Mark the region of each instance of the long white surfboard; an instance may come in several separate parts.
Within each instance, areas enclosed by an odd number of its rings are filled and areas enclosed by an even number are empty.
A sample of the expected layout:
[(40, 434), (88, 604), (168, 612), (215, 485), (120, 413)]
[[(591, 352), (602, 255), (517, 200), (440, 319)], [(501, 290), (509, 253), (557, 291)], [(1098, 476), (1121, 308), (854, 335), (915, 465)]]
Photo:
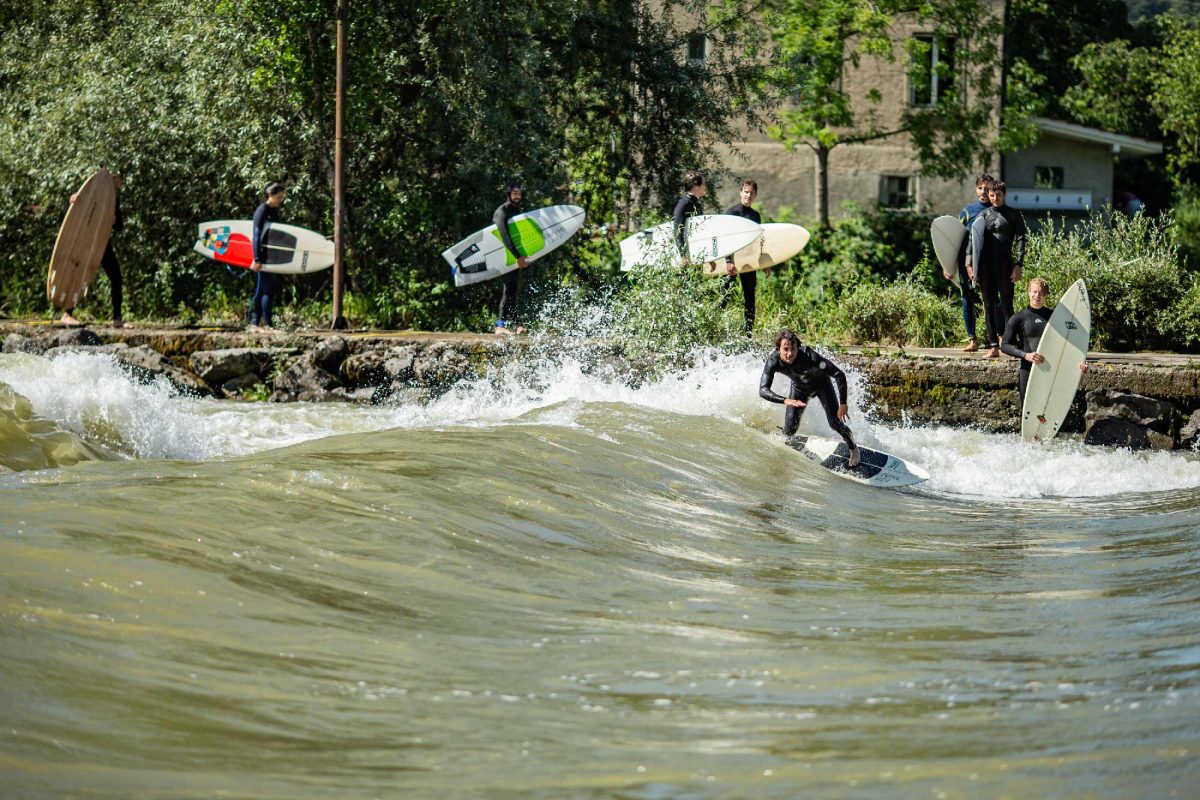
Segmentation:
[(931, 234), (935, 255), (945, 274), (949, 274), (955, 286), (961, 286), (961, 277), (959, 273), (959, 256), (962, 244), (967, 235), (967, 229), (956, 217), (944, 215), (935, 218), (931, 224)]
[(1040, 341), (1037, 352), (1044, 356), (1044, 362), (1031, 367), (1022, 411), (1021, 434), (1026, 441), (1048, 441), (1056, 435), (1070, 409), (1082, 376), (1078, 366), (1085, 361), (1090, 339), (1091, 316), (1089, 299), (1084, 281), (1080, 278), (1065, 292), (1052, 314)]
[[(705, 215), (690, 218), (687, 222), (687, 249), (691, 263), (701, 263), (724, 258), (754, 243), (762, 234), (762, 226), (743, 217), (731, 215)], [(679, 266), (680, 258), (675, 240), (673, 223), (668, 222), (633, 234), (620, 242), (621, 256), (621, 271), (628, 271), (637, 267)]]
[[(810, 232), (801, 226), (785, 223), (766, 223), (761, 225), (763, 233), (758, 240), (732, 254), (736, 271), (742, 273), (771, 268), (790, 259), (804, 249), (810, 238)], [(704, 262), (703, 271), (706, 276), (719, 276), (729, 274), (724, 260)]]
[[(586, 215), (582, 207), (571, 205), (557, 205), (536, 209), (513, 216), (509, 221), (509, 232), (514, 244), (530, 263), (548, 254), (568, 240), (583, 224)], [(517, 268), (516, 255), (508, 251), (502, 241), (497, 227), (493, 224), (470, 235), (443, 251), (442, 255), (451, 268), (455, 283), (459, 287), (496, 278)]]
[(786, 444), (840, 477), (867, 485), (886, 488), (893, 488), (918, 484), (928, 480), (930, 475), (924, 468), (892, 454), (860, 446), (860, 463), (853, 468), (848, 466), (849, 446), (842, 440), (816, 436), (793, 436), (786, 439)]
[[(304, 274), (329, 268), (334, 263), (334, 246), (332, 241), (310, 230), (277, 222), (268, 222), (264, 228), (266, 253), (262, 271), (285, 274)], [(199, 223), (198, 238), (194, 245), (195, 251), (217, 262), (248, 269), (253, 261), (252, 246), (252, 220), (222, 220)]]

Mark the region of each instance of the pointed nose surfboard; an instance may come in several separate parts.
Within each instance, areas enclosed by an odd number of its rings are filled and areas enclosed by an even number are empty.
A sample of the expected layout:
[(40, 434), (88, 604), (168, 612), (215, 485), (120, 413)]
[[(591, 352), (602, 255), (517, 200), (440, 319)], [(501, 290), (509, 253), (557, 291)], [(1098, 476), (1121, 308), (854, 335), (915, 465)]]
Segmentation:
[(930, 475), (924, 468), (892, 454), (859, 446), (860, 462), (855, 468), (848, 467), (849, 447), (843, 440), (816, 436), (794, 436), (786, 438), (786, 444), (840, 477), (867, 485), (885, 488), (894, 488), (919, 484), (929, 479)]

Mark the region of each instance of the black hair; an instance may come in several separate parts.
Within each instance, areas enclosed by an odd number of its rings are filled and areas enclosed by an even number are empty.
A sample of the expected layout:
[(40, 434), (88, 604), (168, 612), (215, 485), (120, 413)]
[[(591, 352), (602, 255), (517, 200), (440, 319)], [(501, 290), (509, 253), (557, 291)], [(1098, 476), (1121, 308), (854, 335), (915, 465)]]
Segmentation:
[(267, 197), (272, 197), (286, 191), (286, 187), (282, 183), (276, 182), (270, 182), (265, 189), (265, 193)]
[(777, 352), (782, 342), (787, 339), (798, 351), (801, 346), (799, 338), (795, 332), (790, 329), (782, 329), (776, 336), (774, 340), (774, 347)]
[(975, 184), (976, 187), (989, 184), (995, 180), (990, 174), (982, 173), (976, 177)]
[(683, 188), (685, 192), (689, 192), (696, 187), (704, 184), (703, 174), (696, 170), (689, 170), (683, 174)]

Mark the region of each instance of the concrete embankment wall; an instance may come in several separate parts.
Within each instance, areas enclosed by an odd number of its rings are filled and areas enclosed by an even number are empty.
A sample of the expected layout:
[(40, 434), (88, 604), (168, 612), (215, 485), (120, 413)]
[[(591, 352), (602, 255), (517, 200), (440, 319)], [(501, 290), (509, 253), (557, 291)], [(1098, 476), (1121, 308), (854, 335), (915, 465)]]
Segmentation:
[[(420, 402), (463, 378), (482, 375), (503, 364), (524, 359), (551, 357), (564, 349), (544, 340), (502, 339), (491, 335), (411, 332), (286, 332), (251, 334), (236, 330), (151, 327), (70, 329), (16, 322), (0, 322), (4, 350), (34, 352), (52, 357), (69, 349), (108, 352), (137, 376), (163, 375), (184, 391), (218, 397), (268, 397), (273, 401)], [(833, 354), (836, 361), (863, 374), (869, 408), (880, 420), (983, 428), (994, 431), (1016, 431), (1020, 424), (1014, 360), (989, 360), (948, 350), (882, 351), (868, 347)], [(1137, 447), (1194, 447), (1200, 427), (1200, 366), (1188, 357), (1156, 354), (1092, 354), (1091, 371), (1084, 376), (1064, 433), (1086, 432), (1088, 441)], [(619, 341), (596, 341), (570, 346), (570, 352), (590, 369), (638, 381), (647, 367), (626, 360)]]

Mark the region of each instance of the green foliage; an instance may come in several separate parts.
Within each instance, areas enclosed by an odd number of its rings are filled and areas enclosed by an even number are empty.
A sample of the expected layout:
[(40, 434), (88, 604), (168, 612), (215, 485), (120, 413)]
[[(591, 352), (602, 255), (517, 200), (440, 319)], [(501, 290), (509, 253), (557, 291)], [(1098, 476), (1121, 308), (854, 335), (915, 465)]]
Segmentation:
[(1042, 276), (1050, 282), (1050, 297), (1055, 298), (1081, 277), (1087, 283), (1092, 313), (1092, 346), (1096, 349), (1170, 349), (1197, 338), (1195, 332), (1182, 331), (1179, 320), (1187, 317), (1189, 310), (1184, 304), (1195, 283), (1192, 275), (1181, 269), (1175, 229), (1169, 218), (1159, 220), (1139, 214), (1131, 218), (1121, 214), (1106, 213), (1092, 216), (1084, 224), (1071, 228), (1051, 223), (1028, 239), (1024, 277)]
[(1165, 31), (1164, 44), (1155, 59), (1156, 68), (1153, 74), (1153, 93), (1149, 96), (1154, 109), (1160, 117), (1163, 132), (1171, 137), (1173, 146), (1168, 149), (1167, 161), (1177, 189), (1200, 181), (1200, 29), (1186, 24), (1177, 18), (1167, 17), (1163, 25)]
[[(518, 6), (470, 0), (403, 0), (398, 3), (350, 3), (349, 32), (351, 70), (345, 121), (348, 193), (344, 219), (348, 281), (364, 324), (450, 328), (485, 325), (500, 289), (493, 285), (454, 291), (440, 250), (490, 221), (506, 177), (523, 177), (530, 206), (574, 201), (584, 206), (593, 225), (626, 221), (641, 207), (662, 204), (675, 194), (681, 170), (713, 164), (717, 147), (734, 138), (733, 126), (758, 114), (759, 34), (741, 0), (671, 2), (546, 0)], [(45, 313), (43, 274), (67, 197), (101, 163), (124, 173), (126, 229), (114, 239), (124, 272), (130, 318), (219, 316), (226, 321), (240, 319), (251, 284), (190, 251), (197, 221), (249, 217), (266, 182), (280, 179), (290, 186), (284, 221), (327, 233), (333, 229), (334, 4), (321, 0), (157, 0), (120, 4), (78, 0), (28, 0), (20, 13), (0, 12), (0, 234), (7, 245), (0, 259), (0, 307), (10, 314)], [(280, 306), (294, 306), (289, 318), (321, 324), (333, 288), (329, 272), (285, 280)], [(613, 248), (599, 241), (572, 249), (583, 269), (600, 269)], [(703, 63), (686, 59), (686, 38), (699, 29), (707, 32), (708, 54)], [(542, 268), (554, 284), (573, 270), (561, 259)], [(99, 287), (82, 310), (106, 317)]]
[(961, 323), (956, 309), (946, 298), (936, 295), (922, 285), (924, 276), (928, 271), (919, 267), (907, 276), (889, 284), (862, 283), (855, 287), (840, 302), (844, 335), (847, 339), (857, 342), (890, 342), (930, 347), (941, 347), (956, 342), (957, 328)]

